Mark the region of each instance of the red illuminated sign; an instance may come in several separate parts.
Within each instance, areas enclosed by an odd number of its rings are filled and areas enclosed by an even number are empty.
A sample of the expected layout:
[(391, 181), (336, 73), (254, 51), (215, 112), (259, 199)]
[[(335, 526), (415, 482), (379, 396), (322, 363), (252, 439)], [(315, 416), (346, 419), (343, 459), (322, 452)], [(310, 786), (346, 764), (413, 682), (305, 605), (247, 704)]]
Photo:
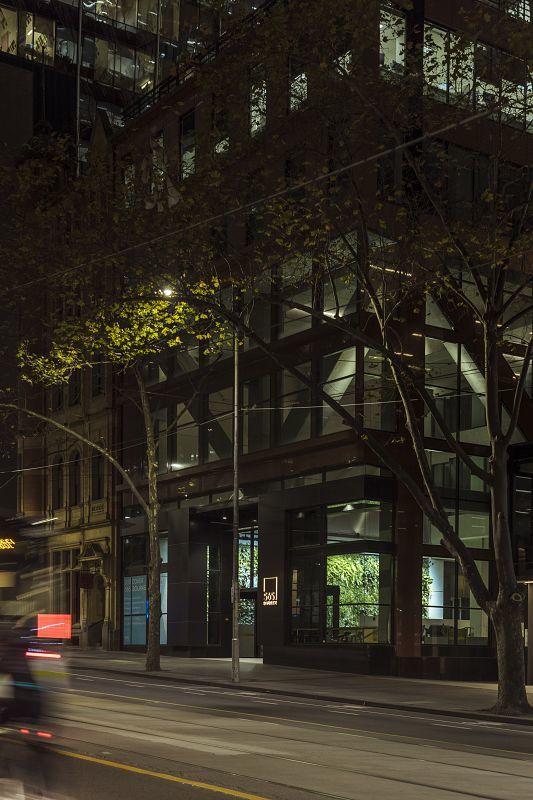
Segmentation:
[(70, 614), (37, 614), (37, 634), (38, 638), (44, 638), (53, 639), (57, 638), (64, 639), (70, 639), (72, 632), (72, 620)]

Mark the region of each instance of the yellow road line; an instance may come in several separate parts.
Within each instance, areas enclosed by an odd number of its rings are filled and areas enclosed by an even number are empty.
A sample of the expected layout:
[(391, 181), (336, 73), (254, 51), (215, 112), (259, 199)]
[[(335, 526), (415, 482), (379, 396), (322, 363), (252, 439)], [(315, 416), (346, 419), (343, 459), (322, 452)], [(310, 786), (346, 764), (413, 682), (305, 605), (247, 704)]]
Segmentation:
[(67, 757), (89, 762), (129, 772), (180, 784), (232, 797), (239, 798), (243, 800), (268, 800), (268, 798), (199, 781), (192, 780), (128, 765), (117, 762), (86, 755), (77, 753), (59, 748), (53, 752)]

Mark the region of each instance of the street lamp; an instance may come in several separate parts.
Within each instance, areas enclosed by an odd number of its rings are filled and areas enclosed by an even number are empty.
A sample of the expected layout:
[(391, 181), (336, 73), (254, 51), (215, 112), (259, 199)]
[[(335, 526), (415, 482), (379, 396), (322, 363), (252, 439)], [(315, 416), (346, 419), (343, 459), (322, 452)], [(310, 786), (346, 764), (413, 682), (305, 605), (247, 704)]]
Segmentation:
[(237, 331), (235, 331), (233, 337), (233, 512), (232, 535), (233, 545), (232, 564), (232, 682), (240, 682), (239, 631), (239, 605), (240, 597), (239, 574), (239, 343)]

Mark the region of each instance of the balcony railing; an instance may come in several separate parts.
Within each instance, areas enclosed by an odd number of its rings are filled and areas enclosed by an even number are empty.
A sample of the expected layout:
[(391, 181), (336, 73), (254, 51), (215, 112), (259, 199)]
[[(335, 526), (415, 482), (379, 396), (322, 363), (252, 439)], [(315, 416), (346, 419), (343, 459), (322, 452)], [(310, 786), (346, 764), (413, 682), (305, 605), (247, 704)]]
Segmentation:
[(481, 0), (484, 4), (492, 6), (501, 10), (509, 14), (510, 15), (523, 20), (527, 22), (531, 22), (533, 15), (533, 4), (532, 0)]
[(182, 68), (176, 65), (176, 74), (170, 76), (147, 92), (141, 95), (132, 103), (124, 109), (123, 115), (125, 120), (129, 120), (146, 111), (154, 105), (163, 97), (190, 79), (200, 67), (216, 58), (221, 51), (231, 44), (237, 34), (247, 30), (255, 24), (257, 17), (276, 4), (279, 0), (265, 0), (256, 10), (249, 14), (237, 24), (218, 37), (214, 45), (203, 53), (196, 56), (191, 63)]

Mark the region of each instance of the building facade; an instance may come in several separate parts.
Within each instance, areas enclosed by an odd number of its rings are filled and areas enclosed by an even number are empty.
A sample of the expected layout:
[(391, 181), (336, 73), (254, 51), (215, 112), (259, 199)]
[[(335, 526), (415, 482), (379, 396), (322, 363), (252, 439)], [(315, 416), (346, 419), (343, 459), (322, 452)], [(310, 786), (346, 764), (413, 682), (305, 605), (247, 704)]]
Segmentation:
[[(372, 348), (347, 342), (343, 333), (323, 326), (317, 318), (275, 301), (284, 296), (312, 304), (326, 315), (340, 304), (343, 317), (358, 314), (365, 323), (365, 300), (357, 286), (346, 285), (341, 297), (332, 298), (327, 286), (296, 285), (283, 265), (268, 284), (275, 298), (254, 308), (253, 326), (279, 357), (277, 363), (246, 339), (240, 357), (240, 403), (241, 415), (240, 496), (241, 653), (275, 663), (387, 674), (482, 678), (495, 676), (494, 645), (489, 625), (441, 538), (405, 488), (317, 394), (280, 364), (291, 362), (344, 405), (363, 408), (364, 426), (387, 442), (406, 430), (384, 358)], [(193, 340), (185, 351), (168, 355), (146, 368), (158, 441), (161, 546), (162, 644), (172, 652), (192, 656), (229, 656), (231, 642), (232, 362), (229, 352), (215, 362)], [(223, 176), (226, 153), (244, 152), (253, 200), (264, 191), (260, 176), (261, 163), (268, 157), (279, 175), (291, 178), (299, 154), (303, 154), (303, 175), (313, 175), (317, 164), (312, 154), (319, 119), (312, 105), (316, 73), (283, 52), (287, 80), (261, 72), (255, 51), (245, 63), (248, 91), (230, 90), (224, 114), (202, 82), (201, 69), (154, 88), (149, 101), (129, 107), (126, 126), (115, 137), (117, 161), (131, 167), (123, 173), (130, 185), (151, 183), (141, 175), (164, 173), (163, 193), (194, 179), (203, 158), (218, 163)], [(418, 32), (406, 6), (385, 4), (375, 17), (369, 52), (386, 101), (403, 71), (410, 37), (424, 30), (426, 58), (437, 52), (438, 75), (431, 84), (432, 116), (485, 111), (499, 89), (487, 64), (507, 63), (506, 86), (513, 86), (517, 100), (510, 109), (498, 106), (487, 118), (438, 137), (455, 166), (445, 187), (470, 224), (475, 224), (476, 204), (484, 190), (483, 171), (502, 139), (512, 168), (523, 174), (531, 148), (531, 86), (525, 59), (508, 51), (489, 22), (479, 28), (472, 55), (468, 111), (461, 111), (454, 75), (452, 39), (461, 29), (463, 3), (416, 2)], [(475, 463), (482, 467), (489, 455), (483, 396), (483, 355), (473, 320), (467, 321), (445, 297), (426, 296), (424, 313), (404, 320), (403, 337), (443, 415)], [(125, 648), (142, 648), (146, 645), (148, 551), (146, 522), (127, 487), (116, 481), (117, 525), (112, 551), (105, 552), (98, 527), (93, 538), (113, 565), (115, 644)], [(483, 580), (490, 587), (494, 568), (490, 537), (490, 504), (487, 486), (451, 452), (430, 415), (422, 428), (432, 474), (454, 528), (474, 553)], [(533, 435), (530, 385), (522, 405), (510, 469), (514, 487), (515, 558), (522, 578), (532, 576), (533, 548), (529, 462)], [(135, 409), (126, 402), (116, 400), (116, 446), (129, 473), (143, 488), (146, 468)], [(501, 403), (506, 412), (525, 349), (518, 326), (507, 339), (501, 355)], [(362, 182), (370, 197), (383, 196), (383, 215), (387, 222), (390, 188), (398, 178), (396, 162), (388, 160), (386, 168), (368, 169)], [(492, 12), (516, 27), (517, 35), (530, 37), (530, 4), (489, 2)], [(231, 248), (253, 247), (252, 225), (230, 225), (226, 236)], [(407, 468), (415, 469), (411, 447), (398, 445), (399, 458)], [(375, 152), (376, 140), (359, 142), (361, 160)], [(77, 534), (82, 566), (93, 556)], [(50, 540), (58, 551), (64, 551), (63, 534), (54, 530)], [(90, 545), (91, 505), (81, 526)], [(342, 36), (337, 58), (354, 58)], [(335, 127), (326, 127), (322, 142), (331, 140)], [(153, 213), (164, 213), (166, 198)]]
[[(456, 564), (440, 543), (441, 537), (401, 485), (312, 391), (247, 343), (241, 355), (241, 639), (243, 652), (269, 662), (379, 673), (476, 678), (495, 676), (494, 647), (487, 617), (481, 612)], [(163, 530), (167, 531), (164, 564), (164, 643), (174, 651), (192, 655), (228, 655), (230, 644), (231, 484), (231, 358), (214, 366), (192, 346), (186, 353), (170, 357), (153, 367), (154, 393), (170, 399), (157, 403)], [(135, 106), (117, 142), (118, 158), (144, 159), (158, 140), (172, 182), (192, 181), (201, 159), (223, 154), (233, 149), (246, 151), (251, 175), (267, 152), (286, 169), (288, 145), (303, 152), (313, 120), (306, 101), (314, 96), (311, 69), (288, 67), (286, 88), (280, 90), (279, 75), (260, 74), (252, 58), (248, 94), (232, 92), (224, 135), (212, 130), (214, 113), (206, 104), (200, 77), (166, 87), (163, 101), (154, 93), (149, 104)], [(258, 309), (254, 322), (281, 357), (289, 357), (347, 405), (364, 404), (364, 426), (382, 434), (403, 430), (395, 398), (380, 354), (359, 346), (347, 346), (341, 333), (325, 332), (318, 320), (274, 303)], [(482, 394), (483, 358), (475, 332), (444, 298), (427, 297), (425, 317), (405, 323), (405, 336), (425, 372), (425, 386), (440, 400), (444, 414), (475, 463), (483, 465), (489, 454)], [(476, 50), (471, 52), (471, 111), (482, 109), (498, 89), (483, 65), (485, 59), (508, 60), (508, 80), (515, 83), (518, 101), (512, 110), (442, 138), (456, 165), (447, 189), (470, 214), (483, 182), (483, 166), (493, 156), (496, 121), (519, 173), (528, 163), (533, 116), (526, 61), (506, 51), (488, 26), (478, 31)], [(427, 417), (423, 430), (432, 473), (454, 528), (473, 551), (483, 580), (491, 586), (493, 565), (490, 538), (490, 505), (487, 487), (449, 452), (434, 421)], [(123, 579), (122, 646), (144, 646), (146, 578), (132, 586), (133, 575), (146, 574), (146, 525), (120, 486), (122, 505)], [(461, 13), (458, 5), (429, 2), (416, 4), (424, 23), (425, 60), (439, 52), (438, 74), (429, 87), (436, 108), (460, 105), (453, 82), (452, 39), (460, 31)], [(403, 68), (410, 22), (401, 5), (384, 4), (375, 26), (375, 56), (385, 87)], [(515, 555), (522, 577), (532, 575), (531, 503), (528, 489), (515, 492)], [(529, 389), (522, 408), (511, 470), (515, 487), (528, 483), (526, 462), (532, 434)], [(519, 330), (511, 331), (502, 359), (502, 400), (504, 407), (523, 356)], [(522, 35), (531, 37), (529, 4), (487, 4), (512, 20)], [(312, 286), (293, 286), (282, 274), (272, 290), (311, 303)], [(362, 301), (355, 288), (346, 288), (340, 301), (343, 315), (355, 313)], [(395, 170), (371, 172), (366, 189), (374, 194)], [(199, 398), (180, 416), (195, 381), (209, 371)], [(325, 312), (332, 300), (324, 286), (319, 302)], [(122, 441), (130, 441), (126, 411), (123, 415)], [(407, 445), (401, 459), (415, 467)], [(143, 470), (131, 452), (129, 468)], [(291, 139), (290, 126), (299, 127), (300, 138)], [(247, 235), (233, 228), (228, 238)], [(285, 152), (275, 144), (284, 137)]]

